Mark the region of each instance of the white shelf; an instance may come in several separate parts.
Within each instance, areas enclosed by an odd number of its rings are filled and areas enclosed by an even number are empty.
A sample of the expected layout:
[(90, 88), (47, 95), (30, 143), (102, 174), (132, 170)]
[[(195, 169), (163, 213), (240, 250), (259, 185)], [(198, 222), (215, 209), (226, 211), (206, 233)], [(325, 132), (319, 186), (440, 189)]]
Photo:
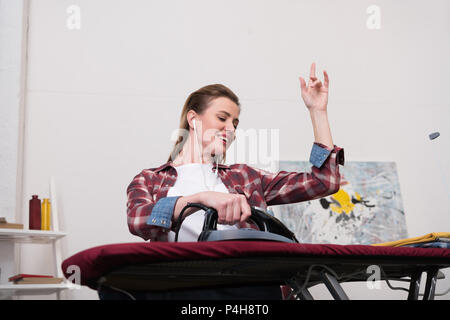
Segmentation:
[(2, 284), (0, 286), (0, 298), (8, 298), (13, 296), (24, 295), (44, 295), (58, 293), (66, 289), (73, 289), (77, 287), (77, 286), (69, 282), (64, 282), (66, 283), (54, 284)]
[[(0, 224), (0, 299), (9, 298), (22, 295), (46, 295), (56, 293), (58, 299), (60, 299), (60, 292), (66, 289), (79, 288), (76, 285), (67, 281), (59, 284), (15, 284), (8, 281), (9, 277), (21, 273), (33, 273), (32, 268), (25, 266), (21, 267), (21, 248), (27, 246), (22, 244), (30, 243), (33, 244), (50, 244), (53, 257), (54, 276), (58, 278), (64, 278), (61, 268), (62, 260), (62, 244), (59, 240), (67, 235), (67, 233), (59, 231), (58, 213), (57, 196), (55, 187), (54, 178), (50, 176), (50, 192), (49, 196), (51, 205), (51, 224), (54, 230), (47, 231), (43, 230), (17, 229), (3, 228)], [(24, 209), (22, 212), (16, 212), (16, 218), (22, 216), (26, 221)], [(19, 224), (21, 219), (16, 219)]]
[(63, 232), (50, 231), (38, 230), (14, 229), (0, 229), (0, 241), (13, 241), (17, 243), (50, 243), (63, 237), (67, 234)]

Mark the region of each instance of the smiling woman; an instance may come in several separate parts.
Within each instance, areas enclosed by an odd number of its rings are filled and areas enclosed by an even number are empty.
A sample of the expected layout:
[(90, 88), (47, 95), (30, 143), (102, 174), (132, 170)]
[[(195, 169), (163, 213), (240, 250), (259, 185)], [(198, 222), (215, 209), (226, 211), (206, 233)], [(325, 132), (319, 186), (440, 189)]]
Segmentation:
[[(251, 206), (266, 210), (268, 206), (312, 200), (336, 193), (339, 189), (340, 177), (338, 164), (344, 165), (343, 149), (333, 145), (326, 112), (328, 93), (328, 75), (324, 71), (324, 85), (315, 75), (315, 64), (312, 64), (309, 85), (300, 77), (302, 97), (311, 115), (316, 140), (313, 146), (310, 160), (313, 165), (310, 172), (270, 172), (244, 164), (225, 165), (226, 151), (234, 140), (241, 110), (238, 97), (228, 88), (221, 84), (207, 85), (190, 94), (186, 100), (181, 113), (179, 135), (167, 162), (159, 167), (146, 169), (134, 177), (127, 189), (127, 209), (128, 225), (130, 232), (146, 240), (157, 241), (175, 241), (175, 229), (178, 233), (178, 241), (189, 242), (197, 242), (204, 223), (204, 211), (196, 207), (190, 207), (183, 211), (188, 203), (197, 203), (216, 209), (218, 216), (217, 230), (233, 230), (252, 227), (248, 220), (251, 214)], [(204, 299), (211, 297), (221, 298), (266, 299), (281, 299), (281, 292), (279, 286), (265, 286), (267, 287), (232, 288), (228, 291), (213, 290), (217, 295), (204, 291), (198, 293)], [(177, 224), (179, 216), (182, 211), (184, 220), (178, 231)], [(194, 292), (186, 292), (185, 298), (193, 297)]]
[[(175, 165), (179, 165), (187, 163), (203, 163), (220, 161), (223, 164), (226, 160), (226, 147), (224, 151), (222, 140), (218, 140), (221, 136), (227, 140), (227, 147), (234, 139), (234, 134), (239, 122), (240, 106), (239, 99), (230, 89), (223, 85), (219, 84), (205, 86), (190, 94), (185, 103), (181, 114), (179, 130), (182, 134), (175, 143), (174, 147), (169, 157), (168, 161), (173, 161)], [(192, 133), (194, 126), (193, 120), (195, 120), (197, 127), (200, 126), (199, 142), (203, 152), (200, 158), (194, 150), (196, 141), (194, 141)], [(218, 141), (217, 145), (210, 144)]]
[[(226, 151), (234, 140), (241, 110), (239, 100), (232, 90), (221, 84), (207, 85), (191, 93), (185, 101), (181, 114), (179, 130), (180, 134), (166, 163), (159, 167), (144, 170), (134, 178), (127, 190), (129, 200), (127, 204), (128, 225), (130, 232), (146, 240), (159, 241), (174, 241), (174, 231), (180, 213), (188, 203), (198, 203), (217, 209), (219, 228), (237, 229), (250, 226), (247, 221), (251, 214), (251, 206), (258, 207), (264, 210), (271, 205), (293, 203), (320, 198), (335, 193), (339, 190), (340, 177), (338, 164), (344, 165), (343, 149), (333, 145), (327, 115), (328, 88), (329, 82), (328, 74), (324, 71), (324, 85), (316, 76), (314, 63), (312, 63), (308, 85), (301, 76), (299, 80), (303, 99), (312, 119), (315, 139), (309, 161), (313, 164), (311, 172), (284, 172), (274, 173), (242, 164), (225, 165)], [(184, 213), (184, 221), (179, 232), (179, 241), (196, 241), (203, 227), (203, 210), (191, 206)]]

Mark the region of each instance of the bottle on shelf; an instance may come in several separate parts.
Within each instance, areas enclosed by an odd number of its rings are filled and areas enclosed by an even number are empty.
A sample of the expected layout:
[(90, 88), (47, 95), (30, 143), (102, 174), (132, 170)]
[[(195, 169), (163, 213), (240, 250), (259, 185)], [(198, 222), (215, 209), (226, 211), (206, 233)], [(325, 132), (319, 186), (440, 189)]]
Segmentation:
[(41, 216), (41, 230), (50, 230), (51, 214), (51, 207), (50, 202), (48, 198), (44, 198), (42, 203)]
[(29, 204), (29, 229), (32, 230), (40, 230), (41, 228), (41, 201), (38, 197), (38, 195), (32, 195), (32, 199), (30, 199)]

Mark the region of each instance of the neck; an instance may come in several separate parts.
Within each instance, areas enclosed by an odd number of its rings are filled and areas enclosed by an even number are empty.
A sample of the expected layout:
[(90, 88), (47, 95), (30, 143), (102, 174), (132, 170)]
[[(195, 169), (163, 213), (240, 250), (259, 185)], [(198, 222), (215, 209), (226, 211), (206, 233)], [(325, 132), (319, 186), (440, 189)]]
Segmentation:
[[(211, 156), (203, 153), (204, 150), (198, 150), (199, 146), (195, 141), (192, 135), (189, 135), (188, 141), (184, 144), (182, 149), (173, 162), (176, 165), (181, 165), (191, 163), (203, 163), (201, 164), (211, 163), (214, 161)], [(201, 154), (201, 159), (200, 157)]]

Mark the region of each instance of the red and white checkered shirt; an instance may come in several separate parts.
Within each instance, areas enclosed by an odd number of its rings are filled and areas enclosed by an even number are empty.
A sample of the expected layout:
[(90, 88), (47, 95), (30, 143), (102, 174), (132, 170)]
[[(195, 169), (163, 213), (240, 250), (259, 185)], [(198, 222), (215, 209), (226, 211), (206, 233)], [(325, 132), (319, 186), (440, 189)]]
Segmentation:
[[(315, 145), (325, 149), (327, 158), (320, 164), (320, 168), (313, 165), (310, 172), (292, 172), (282, 171), (275, 173), (252, 167), (246, 164), (218, 165), (218, 175), (230, 193), (245, 195), (250, 206), (257, 207), (266, 210), (268, 206), (294, 203), (321, 198), (335, 193), (339, 190), (340, 182), (339, 164), (344, 165), (344, 149), (336, 146), (331, 149), (322, 144), (315, 142)], [(145, 240), (158, 241), (167, 241), (167, 233), (171, 227), (171, 219), (164, 219), (154, 224), (147, 224), (153, 209), (159, 200), (166, 198), (169, 190), (175, 184), (178, 173), (170, 161), (159, 167), (142, 170), (132, 181), (127, 189), (127, 218), (129, 231), (133, 234), (141, 237)]]

